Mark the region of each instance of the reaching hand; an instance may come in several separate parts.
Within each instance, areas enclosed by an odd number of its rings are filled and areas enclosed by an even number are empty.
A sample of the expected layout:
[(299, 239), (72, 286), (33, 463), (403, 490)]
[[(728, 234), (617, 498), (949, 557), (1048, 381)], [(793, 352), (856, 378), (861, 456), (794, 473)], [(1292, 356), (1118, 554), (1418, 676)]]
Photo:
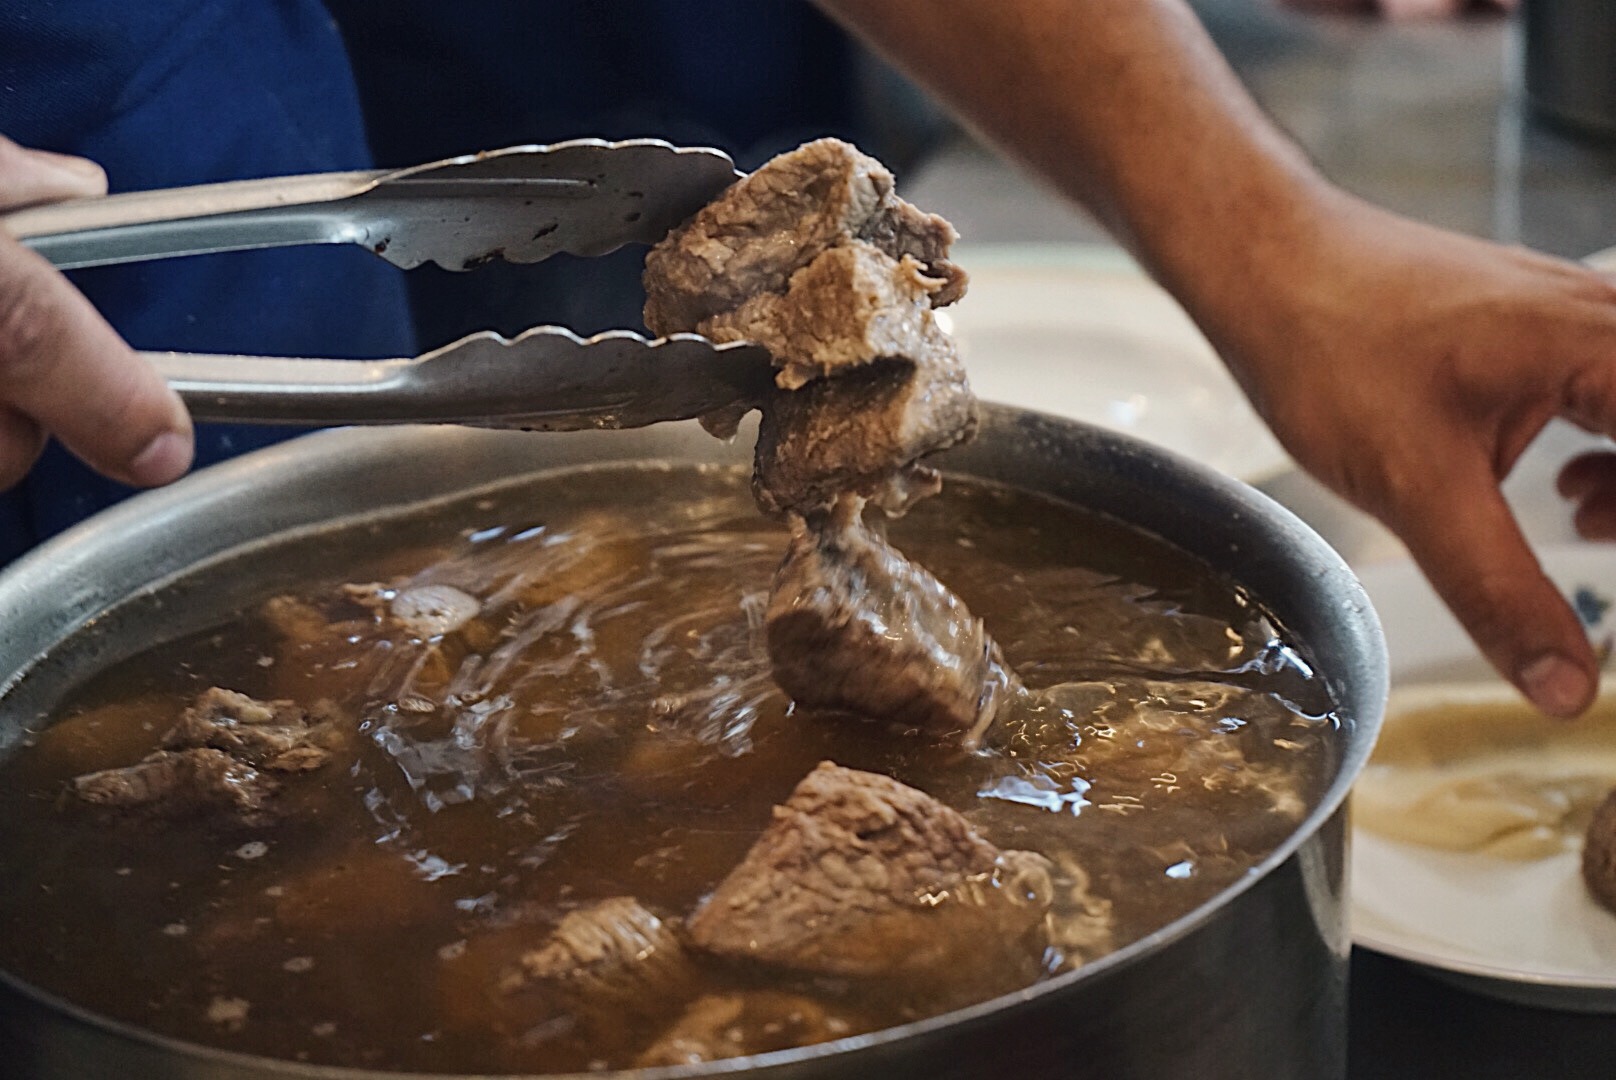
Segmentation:
[[(75, 288), (41, 258), (0, 230), (0, 491), (15, 484), (28, 472), (50, 434), (96, 470), (118, 480), (144, 487), (170, 482), (188, 470), (192, 454), (192, 428), (183, 404), (149, 365), (141, 361)], [(107, 180), (99, 167), (86, 160), (22, 148), (0, 136), (0, 212), (40, 203), (105, 193)]]
[[(1280, 438), (1304, 467), (1395, 531), (1489, 659), (1544, 711), (1565, 717), (1582, 711), (1596, 689), (1597, 664), (1579, 621), (1537, 563), (1498, 486), (1545, 423), (1559, 415), (1597, 433), (1616, 434), (1616, 284), (1575, 264), (1423, 226), (1338, 194), (1330, 198), (1291, 249), (1258, 273), (1241, 302), (1212, 314), (1207, 327)], [(1582, 524), (1588, 531), (1616, 535), (1616, 456), (1608, 455), (1569, 467), (1562, 485), (1583, 499)]]

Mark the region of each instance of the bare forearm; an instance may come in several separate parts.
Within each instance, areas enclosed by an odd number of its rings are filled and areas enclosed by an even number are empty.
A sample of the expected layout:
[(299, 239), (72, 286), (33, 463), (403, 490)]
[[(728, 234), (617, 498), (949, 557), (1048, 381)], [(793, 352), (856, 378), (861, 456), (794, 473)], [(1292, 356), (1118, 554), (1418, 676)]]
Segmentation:
[[(1562, 416), (1596, 432), (1616, 435), (1616, 284), (1577, 266), (1425, 226), (1356, 200), (1325, 182), (1252, 102), (1196, 22), (1185, 0), (820, 0), (821, 4), (933, 89), (980, 131), (1098, 213), (1194, 316), (1294, 457), (1324, 482), (1392, 527), (1493, 663), (1547, 712), (1569, 716), (1585, 708), (1596, 687), (1597, 662), (1579, 621), (1541, 568), (1499, 489), (1499, 481), (1551, 417)], [(1615, 532), (1616, 456), (1581, 464), (1566, 477), (1593, 532)]]
[(985, 136), (1087, 206), (1168, 286), (1194, 307), (1237, 305), (1241, 297), (1217, 295), (1217, 277), (1297, 243), (1298, 218), (1314, 212), (1323, 185), (1298, 149), (1262, 115), (1182, 0), (960, 0), (820, 0), (821, 5), (928, 87)]

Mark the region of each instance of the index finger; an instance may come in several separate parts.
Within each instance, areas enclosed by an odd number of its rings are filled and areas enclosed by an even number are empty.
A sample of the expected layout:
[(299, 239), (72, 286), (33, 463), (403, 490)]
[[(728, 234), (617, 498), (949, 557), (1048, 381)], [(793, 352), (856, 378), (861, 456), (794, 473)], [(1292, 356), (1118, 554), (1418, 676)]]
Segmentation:
[(41, 257), (0, 233), (0, 402), (30, 417), (96, 470), (126, 483), (146, 486), (170, 482), (190, 467), (193, 431), (184, 406), (155, 370), (139, 359), (85, 298)]
[(1400, 535), (1423, 572), (1493, 665), (1540, 709), (1553, 716), (1572, 717), (1586, 709), (1597, 688), (1597, 662), (1583, 627), (1555, 584), (1547, 577), (1504, 499), (1489, 465), (1478, 456), (1449, 461), (1420, 482), (1421, 490), (1401, 493), (1395, 519), (1388, 522)]

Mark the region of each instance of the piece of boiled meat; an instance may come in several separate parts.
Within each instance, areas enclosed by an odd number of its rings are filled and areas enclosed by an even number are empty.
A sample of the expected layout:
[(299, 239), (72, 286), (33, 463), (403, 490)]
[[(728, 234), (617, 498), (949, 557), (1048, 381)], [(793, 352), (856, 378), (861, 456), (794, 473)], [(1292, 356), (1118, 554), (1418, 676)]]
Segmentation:
[(944, 283), (932, 295), (933, 304), (949, 303), (963, 293), (965, 276), (946, 256), (957, 234), (944, 219), (918, 210), (894, 195), (892, 174), (877, 161), (838, 139), (819, 139), (777, 157), (740, 180), (651, 249), (647, 256), (644, 280), (647, 294), (644, 316), (647, 326), (658, 335), (695, 331), (700, 321), (736, 308), (757, 294), (784, 292), (792, 275), (830, 248), (863, 238), (895, 260), (909, 255), (925, 267), (926, 275)]
[(1049, 862), (1039, 854), (1000, 850), (978, 834), (963, 816), (927, 795), (890, 778), (825, 762), (811, 772), (773, 813), (773, 821), (745, 857), (693, 914), (687, 926), (692, 944), (711, 953), (819, 974), (861, 977), (938, 972), (959, 958), (961, 950), (976, 957), (1003, 949), (1035, 957), (1042, 951), (1033, 934), (1043, 921), (1053, 893)]
[(922, 567), (910, 562), (860, 522), (851, 503), (815, 527), (793, 518), (791, 540), (766, 611), (766, 643), (777, 684), (800, 705), (845, 711), (938, 734), (960, 733), (966, 745), (974, 745), (1017, 684), (994, 641), (960, 599)]

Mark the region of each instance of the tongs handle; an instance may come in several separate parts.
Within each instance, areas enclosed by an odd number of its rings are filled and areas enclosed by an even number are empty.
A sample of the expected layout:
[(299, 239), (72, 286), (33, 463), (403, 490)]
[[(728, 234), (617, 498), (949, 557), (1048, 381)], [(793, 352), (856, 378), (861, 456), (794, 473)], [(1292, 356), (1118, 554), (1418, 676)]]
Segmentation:
[(68, 201), (15, 212), (0, 219), (6, 230), (63, 270), (175, 256), (269, 247), (346, 242), (363, 243), (373, 221), (341, 203), (373, 189), (386, 172), (366, 171), (286, 177), (137, 192)]
[(451, 270), (467, 269), (494, 258), (533, 263), (560, 252), (589, 256), (604, 254), (630, 242), (653, 243), (734, 181), (734, 162), (715, 149), (678, 147), (654, 138), (615, 142), (583, 138), (557, 144), (521, 146), (393, 171), (345, 172), (242, 181), (69, 201), (0, 215), (0, 226), (64, 269), (176, 256), (270, 247), (349, 243), (361, 245), (405, 269), (431, 261)]
[(364, 361), (161, 353), (142, 353), (179, 392), (197, 420), (319, 425), (432, 422), (551, 431), (632, 427), (728, 412), (736, 414), (761, 404), (773, 383), (773, 366), (762, 347), (743, 342), (718, 346), (694, 334), (651, 340), (629, 331), (612, 331), (586, 339), (558, 326), (533, 328), (512, 340), (484, 331), (417, 358)]

